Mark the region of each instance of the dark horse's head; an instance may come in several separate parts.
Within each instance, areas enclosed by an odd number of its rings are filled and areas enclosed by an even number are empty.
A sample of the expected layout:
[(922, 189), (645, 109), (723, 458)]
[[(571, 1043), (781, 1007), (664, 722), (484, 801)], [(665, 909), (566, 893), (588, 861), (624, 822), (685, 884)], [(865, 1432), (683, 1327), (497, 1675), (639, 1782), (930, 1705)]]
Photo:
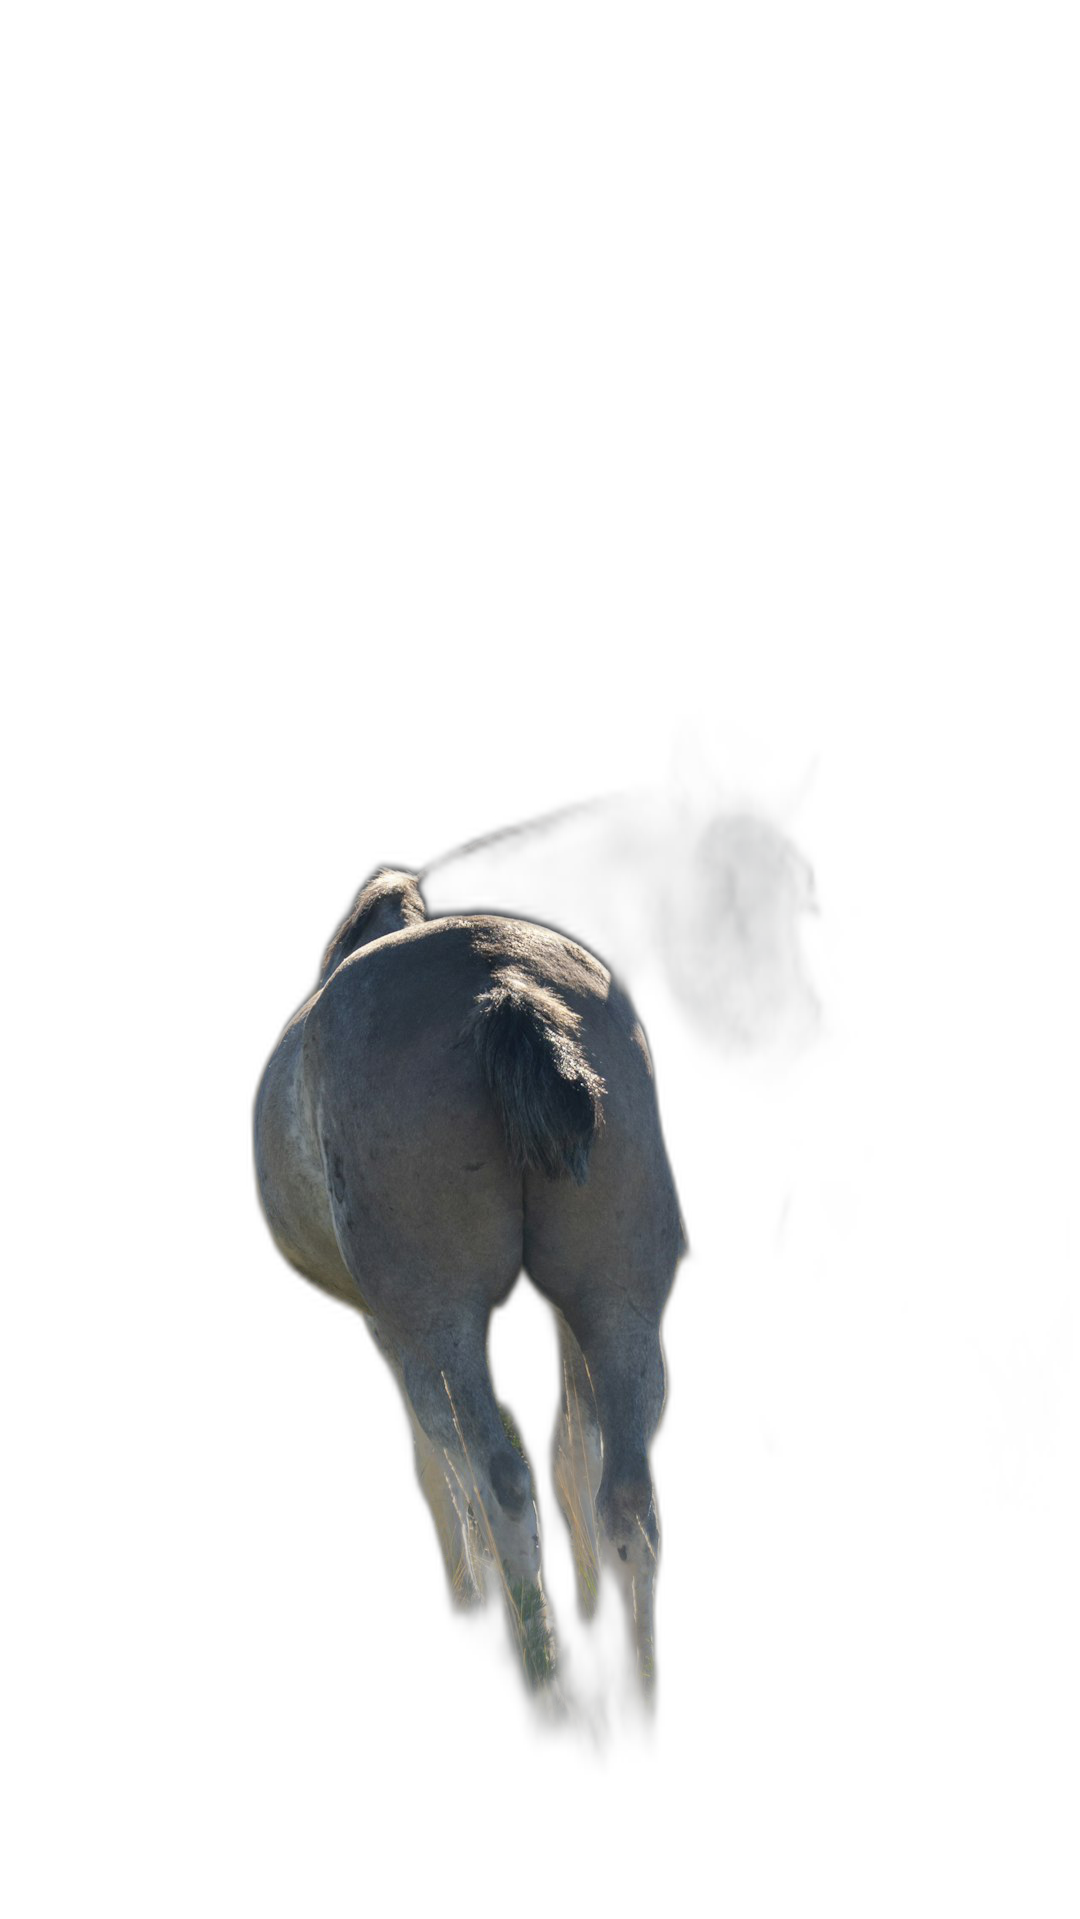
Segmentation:
[(382, 866), (367, 880), (327, 948), (320, 971), (319, 984), (324, 985), (336, 968), (355, 950), (386, 935), (421, 922), (426, 918), (426, 911), (416, 878), (409, 873)]
[(714, 794), (711, 801), (688, 804), (682, 853), (670, 876), (660, 963), (681, 1015), (701, 1043), (755, 1077), (771, 1078), (782, 1073), (814, 1045), (821, 1011), (805, 973), (798, 938), (799, 913), (813, 910), (813, 872), (788, 840), (784, 826)]

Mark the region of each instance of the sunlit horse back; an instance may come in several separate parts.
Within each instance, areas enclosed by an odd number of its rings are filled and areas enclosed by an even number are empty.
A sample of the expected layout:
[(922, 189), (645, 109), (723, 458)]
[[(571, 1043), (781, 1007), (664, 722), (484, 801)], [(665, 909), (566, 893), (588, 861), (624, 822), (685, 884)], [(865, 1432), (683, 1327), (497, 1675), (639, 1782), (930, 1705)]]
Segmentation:
[(593, 1611), (601, 1556), (617, 1568), (630, 1603), (639, 1672), (647, 1688), (655, 1677), (653, 1599), (659, 1535), (647, 1450), (665, 1398), (659, 1323), (684, 1243), (674, 1184), (663, 1144), (648, 1046), (631, 1003), (599, 962), (566, 937), (524, 922), (482, 915), (428, 920), (413, 876), (384, 870), (367, 883), (326, 952), (318, 988), (287, 1027), (263, 1075), (255, 1108), (255, 1156), (262, 1205), (278, 1248), (307, 1278), (360, 1309), (400, 1384), (413, 1428), (419, 1479), (435, 1520), (453, 1595), (462, 1604), (482, 1597), (485, 1560), (497, 1567), (527, 1676), (541, 1686), (555, 1673), (555, 1644), (544, 1592), (532, 1475), (511, 1422), (496, 1402), (486, 1356), (488, 1319), (524, 1269), (557, 1311), (565, 1382), (555, 1455), (556, 1492), (571, 1530), (581, 1606)]

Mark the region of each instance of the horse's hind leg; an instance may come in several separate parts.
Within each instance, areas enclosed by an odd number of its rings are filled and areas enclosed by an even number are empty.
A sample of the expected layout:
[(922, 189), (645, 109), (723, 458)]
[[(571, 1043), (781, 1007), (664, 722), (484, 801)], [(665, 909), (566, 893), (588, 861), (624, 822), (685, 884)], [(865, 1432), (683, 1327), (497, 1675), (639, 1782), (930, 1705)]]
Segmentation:
[(557, 1313), (562, 1371), (563, 1395), (554, 1446), (554, 1478), (557, 1497), (570, 1531), (580, 1609), (584, 1617), (591, 1617), (597, 1604), (599, 1572), (599, 1549), (595, 1503), (602, 1472), (602, 1444), (591, 1379), (579, 1344), (562, 1314)]
[(628, 1316), (615, 1326), (592, 1330), (585, 1349), (593, 1379), (604, 1446), (603, 1471), (596, 1505), (602, 1532), (619, 1562), (632, 1620), (639, 1675), (648, 1692), (655, 1681), (655, 1583), (659, 1551), (659, 1525), (647, 1449), (662, 1410), (664, 1395), (664, 1364), (658, 1329)]
[(537, 1517), (531, 1472), (522, 1451), (512, 1441), (495, 1398), (486, 1359), (486, 1313), (482, 1319), (443, 1329), (427, 1329), (422, 1337), (398, 1343), (398, 1362), (412, 1411), (433, 1455), (447, 1463), (446, 1483), (459, 1524), (474, 1522), (480, 1541), (495, 1560), (527, 1679), (536, 1686), (554, 1676), (555, 1648), (542, 1581)]
[(479, 1529), (463, 1478), (444, 1452), (438, 1453), (419, 1423), (406, 1396), (414, 1432), (414, 1451), (418, 1481), (433, 1516), (454, 1604), (467, 1609), (483, 1599), (483, 1547)]
[(664, 1403), (664, 1364), (658, 1325), (648, 1314), (618, 1304), (618, 1294), (603, 1293), (585, 1310), (566, 1313), (585, 1359), (595, 1398), (603, 1446), (602, 1471), (595, 1505), (606, 1558), (618, 1568), (630, 1614), (639, 1675), (646, 1692), (651, 1692), (655, 1679), (655, 1584), (659, 1550), (659, 1524), (647, 1451)]
[(471, 1513), (458, 1468), (445, 1450), (436, 1448), (418, 1418), (407, 1390), (402, 1362), (372, 1319), (367, 1320), (370, 1331), (397, 1379), (413, 1435), (415, 1465), (419, 1484), (432, 1515), (454, 1604), (466, 1608), (483, 1599), (481, 1563), (483, 1550), (475, 1518)]

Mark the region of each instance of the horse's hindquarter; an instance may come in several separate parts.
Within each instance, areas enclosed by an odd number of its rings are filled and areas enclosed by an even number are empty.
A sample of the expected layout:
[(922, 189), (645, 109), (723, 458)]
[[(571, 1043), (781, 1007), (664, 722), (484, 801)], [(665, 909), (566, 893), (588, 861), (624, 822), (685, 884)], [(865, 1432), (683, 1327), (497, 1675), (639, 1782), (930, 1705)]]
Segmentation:
[(404, 1331), (488, 1309), (512, 1287), (522, 1264), (522, 1177), (512, 1166), (476, 1052), (464, 1030), (475, 1000), (491, 986), (490, 964), (477, 949), (469, 922), (428, 922), (361, 948), (335, 971), (309, 1016), (304, 1048), (305, 1070), (325, 1165), (333, 1220), (350, 1270), (374, 1314)]
[[(406, 1326), (489, 1308), (508, 1292), (524, 1263), (551, 1298), (603, 1265), (645, 1295), (663, 1302), (678, 1255), (678, 1209), (660, 1130), (648, 1051), (632, 1007), (601, 965), (561, 936), (522, 922), (478, 917), (425, 922), (363, 946), (343, 962), (286, 1033), (260, 1088), (265, 1158), (274, 1158), (274, 1179), (260, 1178), (267, 1215), (280, 1248), (309, 1276), (351, 1297), (357, 1289), (370, 1310)], [(470, 1014), (505, 969), (518, 969), (565, 1004), (580, 1022), (578, 1038), (587, 1062), (604, 1081), (603, 1124), (593, 1144), (585, 1186), (515, 1169), (470, 1030)]]
[(547, 1297), (571, 1316), (587, 1293), (597, 1300), (617, 1298), (658, 1322), (685, 1244), (677, 1194), (662, 1135), (652, 1064), (645, 1036), (630, 1001), (613, 981), (604, 1006), (585, 1009), (580, 1042), (591, 1066), (604, 1080), (603, 1122), (591, 1147), (585, 1184), (526, 1174), (524, 1267)]
[(261, 1202), (273, 1237), (281, 1253), (311, 1281), (353, 1304), (360, 1303), (337, 1242), (327, 1192), (324, 1170), (304, 1075), (304, 1043), (306, 1019), (313, 1002), (308, 1002), (288, 1025), (266, 1068), (257, 1093), (255, 1109), (255, 1163)]

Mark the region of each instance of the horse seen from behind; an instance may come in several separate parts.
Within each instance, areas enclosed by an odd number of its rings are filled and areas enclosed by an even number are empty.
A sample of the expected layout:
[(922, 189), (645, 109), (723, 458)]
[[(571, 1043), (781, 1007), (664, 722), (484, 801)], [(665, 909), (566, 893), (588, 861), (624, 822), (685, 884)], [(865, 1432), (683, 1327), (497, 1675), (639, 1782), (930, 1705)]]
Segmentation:
[(382, 868), (365, 885), (327, 949), (316, 990), (288, 1024), (261, 1078), (255, 1109), (255, 1160), (262, 1207), (278, 1249), (309, 1280), (359, 1310), (397, 1379), (411, 1423), (419, 1481), (432, 1512), (453, 1597), (463, 1605), (483, 1597), (485, 1566), (494, 1565), (528, 1682), (549, 1689), (556, 1672), (555, 1638), (544, 1589), (533, 1481), (512, 1422), (496, 1401), (487, 1358), (488, 1319), (524, 1271), (557, 1312), (564, 1389), (555, 1443), (555, 1488), (571, 1534), (581, 1608), (592, 1614), (602, 1560), (616, 1570), (628, 1602), (640, 1679), (649, 1694), (655, 1681), (654, 1596), (659, 1536), (648, 1449), (665, 1397), (660, 1321), (686, 1241), (661, 1129), (649, 1048), (631, 1002), (599, 961), (560, 933), (527, 922), (482, 914), (429, 919), (414, 875)]

